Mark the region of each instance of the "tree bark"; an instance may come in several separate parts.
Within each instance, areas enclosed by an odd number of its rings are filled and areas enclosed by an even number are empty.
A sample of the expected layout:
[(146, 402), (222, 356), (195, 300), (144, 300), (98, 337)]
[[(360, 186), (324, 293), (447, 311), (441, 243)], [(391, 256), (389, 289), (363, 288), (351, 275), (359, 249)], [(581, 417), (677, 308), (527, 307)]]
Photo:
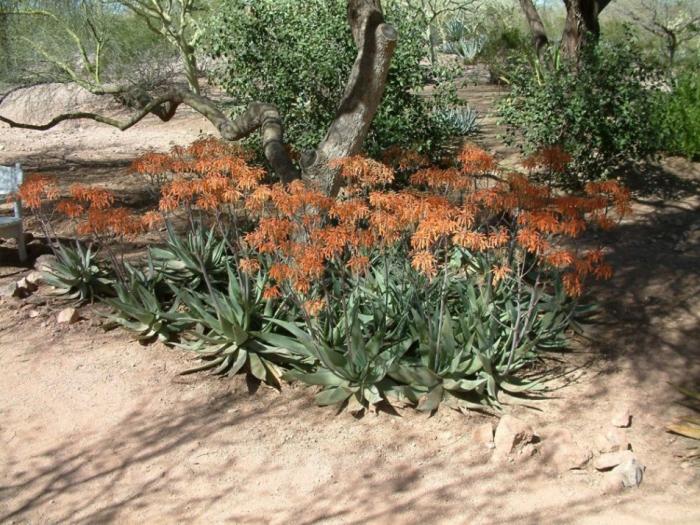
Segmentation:
[(327, 165), (331, 160), (358, 154), (367, 135), (383, 94), (398, 35), (395, 29), (390, 25), (385, 23), (380, 0), (348, 0), (348, 19), (358, 51), (344, 94), (335, 117), (322, 141), (314, 152), (305, 152), (301, 157), (302, 178), (328, 195), (335, 196), (340, 188), (341, 182), (337, 169), (332, 169)]
[(542, 55), (549, 44), (549, 40), (546, 34), (545, 28), (537, 10), (534, 5), (532, 0), (519, 0), (522, 9), (525, 15), (532, 36), (533, 42), (538, 58), (542, 58)]
[(599, 14), (608, 4), (610, 0), (564, 0), (567, 14), (561, 42), (561, 49), (564, 55), (569, 58), (574, 60), (578, 59), (580, 52), (587, 43), (596, 43), (600, 35)]

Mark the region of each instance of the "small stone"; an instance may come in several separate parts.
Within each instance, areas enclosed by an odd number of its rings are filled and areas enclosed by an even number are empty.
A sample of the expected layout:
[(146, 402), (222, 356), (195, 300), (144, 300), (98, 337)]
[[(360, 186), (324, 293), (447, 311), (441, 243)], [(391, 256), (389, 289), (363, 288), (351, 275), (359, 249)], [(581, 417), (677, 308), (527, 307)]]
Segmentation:
[(598, 452), (603, 453), (615, 452), (630, 449), (631, 446), (627, 437), (625, 430), (616, 427), (612, 427), (607, 431), (605, 435), (598, 435), (595, 439), (595, 445)]
[(610, 472), (606, 477), (604, 481), (603, 490), (603, 494), (615, 494), (619, 493), (623, 491), (625, 487), (623, 481), (623, 476), (618, 472)]
[(620, 477), (625, 488), (638, 487), (642, 482), (645, 469), (645, 466), (638, 462), (639, 461), (633, 456), (614, 468), (611, 473)]
[(614, 410), (613, 415), (611, 419), (611, 424), (616, 427), (623, 428), (629, 427), (631, 423), (631, 418), (632, 416), (629, 407), (625, 406), (620, 406)]
[(42, 314), (37, 310), (31, 310), (28, 315), (29, 315), (30, 318), (35, 318), (40, 316)]
[(33, 283), (28, 281), (29, 280), (25, 277), (17, 281), (17, 285), (19, 288), (23, 288), (27, 290), (28, 292), (32, 292), (36, 291), (38, 287), (37, 285)]
[(73, 324), (77, 322), (80, 318), (78, 311), (74, 308), (71, 307), (63, 309), (58, 315), (57, 318), (57, 322), (61, 324)]
[(592, 457), (592, 453), (588, 448), (581, 445), (575, 440), (572, 433), (566, 429), (557, 429), (544, 439), (543, 447), (543, 455), (551, 460), (559, 471), (575, 470), (584, 468), (588, 463)]
[(523, 421), (510, 415), (504, 415), (499, 422), (495, 432), (494, 440), (495, 450), (492, 459), (496, 461), (503, 461), (511, 457), (514, 453), (519, 452), (527, 445), (534, 441), (535, 434), (532, 428)]
[(516, 456), (517, 461), (523, 461), (528, 459), (538, 454), (538, 450), (534, 443), (528, 443), (523, 446), (517, 453), (517, 458)]
[(634, 454), (628, 450), (613, 452), (603, 454), (596, 458), (594, 462), (594, 467), (600, 471), (609, 470), (631, 459), (634, 459)]
[(492, 448), (494, 440), (494, 431), (492, 423), (488, 422), (490, 423), (485, 423), (478, 426), (472, 431), (472, 441), (480, 445), (484, 446), (488, 448)]
[(37, 287), (41, 284), (43, 284), (43, 277), (40, 271), (31, 271), (25, 278), (26, 281), (31, 284)]
[(56, 255), (49, 254), (39, 255), (35, 261), (34, 269), (40, 272), (44, 272), (50, 270), (57, 261)]
[(0, 287), (0, 297), (6, 298), (15, 297), (20, 297), (21, 292), (20, 288), (15, 281), (4, 286)]

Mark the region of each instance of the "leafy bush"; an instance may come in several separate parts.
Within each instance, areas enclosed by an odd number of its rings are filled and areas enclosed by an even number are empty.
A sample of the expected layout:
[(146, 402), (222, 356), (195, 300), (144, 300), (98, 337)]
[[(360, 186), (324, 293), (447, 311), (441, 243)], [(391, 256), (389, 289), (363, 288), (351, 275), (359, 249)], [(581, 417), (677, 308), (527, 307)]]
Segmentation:
[[(285, 121), (289, 142), (298, 150), (313, 149), (325, 133), (337, 110), (356, 52), (346, 20), (346, 3), (341, 0), (324, 1), (274, 0), (225, 0), (217, 14), (211, 19), (204, 46), (217, 63), (212, 79), (233, 96), (241, 106), (256, 100), (273, 103), (278, 106)], [(392, 144), (429, 150), (439, 149), (449, 132), (433, 116), (433, 110), (454, 100), (443, 88), (438, 89), (436, 100), (420, 96), (428, 72), (419, 63), (429, 54), (419, 29), (399, 6), (387, 6), (387, 19), (396, 25), (401, 36), (393, 59), (384, 95), (365, 145), (368, 151), (375, 153)]]
[(502, 121), (508, 128), (508, 139), (512, 142), (522, 139), (527, 153), (546, 147), (560, 146), (572, 156), (568, 171), (573, 177), (563, 182), (576, 186), (586, 181), (609, 177), (616, 173), (628, 163), (644, 160), (658, 151), (661, 138), (655, 100), (659, 77), (656, 71), (648, 66), (632, 44), (612, 47), (602, 43), (585, 51), (578, 66), (561, 61), (556, 56), (544, 66), (537, 62), (518, 61), (509, 77), (511, 92), (500, 104), (499, 110)]
[(696, 72), (685, 72), (675, 80), (671, 93), (661, 95), (662, 126), (665, 137), (665, 148), (671, 153), (684, 155), (690, 159), (694, 159), (700, 156), (700, 79)]

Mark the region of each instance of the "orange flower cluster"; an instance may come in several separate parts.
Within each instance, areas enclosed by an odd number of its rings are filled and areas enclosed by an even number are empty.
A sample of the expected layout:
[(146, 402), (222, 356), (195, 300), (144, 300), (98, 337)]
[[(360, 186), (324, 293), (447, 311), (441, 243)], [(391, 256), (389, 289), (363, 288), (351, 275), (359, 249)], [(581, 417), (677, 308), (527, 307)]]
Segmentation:
[[(629, 192), (614, 181), (588, 184), (584, 196), (561, 196), (519, 174), (510, 174), (479, 189), (475, 183), (477, 176), (498, 172), (494, 157), (472, 145), (464, 146), (459, 155), (460, 168), (425, 167), (425, 160), (416, 153), (393, 151), (389, 159), (397, 168), (416, 170), (409, 179), (414, 187), (396, 191), (383, 189), (395, 180), (392, 166), (358, 156), (333, 161), (350, 188), (342, 199), (334, 200), (298, 181), (288, 184), (264, 184), (265, 171), (249, 164), (247, 159), (236, 147), (206, 138), (187, 148), (174, 148), (170, 155), (150, 154), (136, 161), (133, 168), (142, 173), (169, 170), (173, 179), (163, 186), (159, 209), (137, 217), (120, 208), (113, 208), (114, 196), (106, 190), (81, 186), (71, 187), (71, 199), (61, 202), (57, 208), (67, 216), (80, 221), (79, 233), (132, 235), (163, 222), (163, 215), (181, 208), (196, 210), (217, 220), (229, 215), (234, 226), (245, 212), (256, 228), (236, 240), (243, 250), (265, 255), (273, 261), (269, 269), (270, 283), (262, 293), (266, 299), (280, 298), (284, 286), (304, 296), (306, 313), (316, 315), (324, 306), (316, 295), (317, 285), (330, 267), (347, 269), (348, 274), (359, 275), (369, 270), (372, 253), (400, 246), (410, 253), (412, 267), (432, 279), (453, 249), (485, 253), (491, 267), (488, 278), (495, 285), (512, 277), (521, 279), (525, 260), (534, 260), (541, 266), (562, 272), (565, 289), (571, 296), (581, 295), (586, 277), (609, 278), (612, 272), (599, 250), (581, 253), (568, 247), (568, 239), (576, 238), (592, 224), (605, 228), (629, 211)], [(22, 196), (31, 206), (56, 193), (48, 179), (29, 179)], [(549, 166), (562, 167), (567, 156), (555, 149), (540, 152), (539, 161)], [(240, 260), (240, 270), (253, 275), (261, 270), (261, 262), (254, 257)]]
[(430, 162), (427, 156), (420, 153), (414, 150), (405, 150), (398, 146), (391, 146), (384, 151), (382, 155), (382, 161), (383, 163), (401, 171), (413, 170), (429, 166)]
[(394, 171), (388, 166), (375, 160), (357, 155), (349, 157), (332, 160), (329, 164), (331, 168), (339, 169), (341, 175), (349, 185), (358, 185), (362, 187), (371, 187), (387, 185), (394, 181)]
[(497, 167), (496, 161), (492, 156), (482, 149), (474, 145), (466, 144), (459, 153), (458, 159), (462, 167), (463, 173), (471, 175), (483, 175), (495, 171)]
[(162, 176), (168, 174), (197, 174), (202, 175), (210, 173), (215, 169), (221, 172), (232, 169), (227, 163), (229, 159), (237, 159), (233, 166), (235, 169), (237, 160), (252, 161), (252, 154), (236, 144), (229, 143), (210, 137), (198, 140), (187, 147), (175, 146), (167, 153), (150, 152), (136, 159), (132, 164), (132, 170), (139, 174), (151, 176)]
[(57, 211), (77, 221), (76, 232), (80, 235), (96, 235), (133, 236), (143, 232), (146, 220), (152, 220), (151, 216), (140, 217), (125, 208), (117, 207), (112, 207), (115, 199), (113, 193), (105, 189), (80, 185), (72, 185), (69, 191), (71, 198), (63, 200), (57, 204)]
[(33, 210), (37, 210), (41, 207), (43, 202), (55, 200), (59, 195), (58, 187), (55, 178), (51, 176), (33, 174), (27, 176), (17, 192), (17, 195), (24, 205)]
[(564, 173), (572, 159), (571, 155), (557, 145), (543, 148), (537, 151), (525, 159), (522, 163), (523, 167), (529, 170), (542, 169), (555, 173)]

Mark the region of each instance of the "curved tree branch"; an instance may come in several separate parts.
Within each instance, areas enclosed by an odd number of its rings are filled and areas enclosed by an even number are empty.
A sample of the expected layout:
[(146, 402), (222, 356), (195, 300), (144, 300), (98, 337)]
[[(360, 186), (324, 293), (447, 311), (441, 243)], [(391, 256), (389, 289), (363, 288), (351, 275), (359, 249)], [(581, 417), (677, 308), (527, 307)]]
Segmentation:
[(134, 126), (151, 113), (166, 122), (172, 119), (181, 104), (191, 107), (215, 125), (223, 139), (231, 141), (239, 140), (248, 136), (260, 128), (262, 135), (264, 152), (273, 170), (280, 178), (281, 182), (289, 182), (301, 176), (292, 162), (284, 145), (282, 120), (277, 109), (274, 105), (255, 102), (250, 104), (245, 112), (232, 120), (222, 112), (214, 101), (186, 89), (171, 88), (167, 93), (154, 99), (146, 93), (140, 93), (138, 100), (141, 106), (138, 112), (127, 120), (123, 121), (91, 112), (76, 112), (61, 114), (43, 124), (22, 123), (0, 115), (0, 121), (12, 127), (32, 130), (45, 131), (52, 128), (65, 121), (76, 120), (91, 120), (118, 128), (124, 131)]
[(358, 51), (344, 94), (335, 117), (325, 137), (314, 152), (306, 152), (301, 159), (303, 178), (311, 182), (327, 194), (333, 196), (339, 191), (341, 182), (337, 170), (331, 170), (328, 166), (329, 160), (355, 155), (359, 152), (366, 137), (384, 91), (389, 69), (398, 38), (396, 30), (390, 25), (385, 23), (380, 0), (348, 0), (348, 19)]

